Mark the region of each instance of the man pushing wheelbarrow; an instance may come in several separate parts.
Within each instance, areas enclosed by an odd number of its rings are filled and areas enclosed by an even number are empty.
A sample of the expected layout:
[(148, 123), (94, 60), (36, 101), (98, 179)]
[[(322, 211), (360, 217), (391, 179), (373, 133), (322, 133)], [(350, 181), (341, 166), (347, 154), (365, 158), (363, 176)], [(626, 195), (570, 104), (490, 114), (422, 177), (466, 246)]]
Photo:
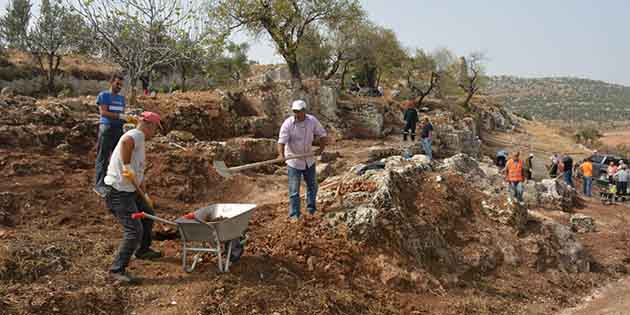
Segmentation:
[(129, 283), (136, 281), (126, 270), (132, 255), (139, 259), (153, 259), (160, 258), (162, 254), (151, 249), (151, 237), (153, 220), (148, 219), (138, 220), (132, 218), (133, 214), (142, 211), (150, 214), (154, 214), (152, 201), (144, 191), (143, 186), (145, 162), (145, 141), (150, 140), (161, 126), (159, 114), (151, 112), (143, 112), (136, 128), (127, 132), (121, 137), (112, 154), (104, 181), (106, 185), (105, 194), (105, 199), (107, 206), (114, 215), (122, 227), (123, 231), (123, 239), (109, 272), (112, 278), (118, 281)]

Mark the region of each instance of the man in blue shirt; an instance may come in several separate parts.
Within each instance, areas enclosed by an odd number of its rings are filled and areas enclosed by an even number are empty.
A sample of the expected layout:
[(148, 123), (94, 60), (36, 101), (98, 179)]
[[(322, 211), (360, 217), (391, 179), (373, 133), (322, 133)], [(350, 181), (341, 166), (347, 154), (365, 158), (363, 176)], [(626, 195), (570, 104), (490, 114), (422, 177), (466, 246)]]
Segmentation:
[(96, 103), (99, 109), (100, 116), (100, 120), (97, 145), (97, 155), (95, 163), (96, 174), (94, 191), (102, 197), (106, 196), (106, 188), (104, 180), (111, 155), (114, 149), (123, 133), (123, 125), (127, 123), (137, 124), (137, 118), (124, 114), (125, 104), (125, 100), (123, 95), (119, 94), (123, 86), (124, 78), (118, 74), (114, 74), (110, 81), (111, 89), (107, 91), (102, 91), (97, 97)]

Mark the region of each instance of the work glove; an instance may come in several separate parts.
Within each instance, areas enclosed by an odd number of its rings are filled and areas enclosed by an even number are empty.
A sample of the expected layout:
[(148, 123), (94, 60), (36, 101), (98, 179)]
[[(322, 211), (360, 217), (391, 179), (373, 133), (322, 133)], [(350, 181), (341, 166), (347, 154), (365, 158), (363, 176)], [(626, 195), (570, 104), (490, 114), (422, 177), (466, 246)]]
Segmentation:
[(123, 168), (122, 172), (122, 176), (131, 182), (135, 181), (135, 173), (128, 165), (124, 165)]
[(154, 207), (154, 203), (147, 193), (144, 194), (145, 200), (151, 209), (155, 208)]
[(125, 114), (120, 114), (119, 117), (120, 119), (125, 121), (128, 123), (136, 125), (138, 123), (138, 119), (134, 116)]

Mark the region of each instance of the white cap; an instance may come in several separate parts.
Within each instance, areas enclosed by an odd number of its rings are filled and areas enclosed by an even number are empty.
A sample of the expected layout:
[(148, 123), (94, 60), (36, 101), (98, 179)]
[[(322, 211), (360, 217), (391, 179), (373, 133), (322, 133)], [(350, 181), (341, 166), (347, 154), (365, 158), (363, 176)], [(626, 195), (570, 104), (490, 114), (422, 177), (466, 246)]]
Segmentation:
[(306, 104), (305, 101), (301, 100), (297, 100), (293, 102), (291, 108), (292, 110), (296, 110), (298, 111), (303, 110), (306, 108)]

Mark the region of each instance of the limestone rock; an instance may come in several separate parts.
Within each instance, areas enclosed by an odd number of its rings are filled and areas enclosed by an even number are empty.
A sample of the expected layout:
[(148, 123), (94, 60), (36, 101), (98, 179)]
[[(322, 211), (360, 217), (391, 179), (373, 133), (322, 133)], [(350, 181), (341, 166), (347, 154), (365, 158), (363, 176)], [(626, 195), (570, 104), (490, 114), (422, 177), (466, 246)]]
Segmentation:
[(544, 221), (542, 227), (542, 231), (544, 239), (538, 242), (538, 249), (536, 266), (539, 271), (543, 271), (549, 268), (557, 268), (562, 271), (570, 273), (589, 272), (592, 259), (582, 244), (576, 240), (575, 236), (568, 227), (552, 221)]
[(10, 87), (5, 87), (0, 90), (0, 95), (3, 96), (10, 97), (15, 95), (15, 94), (14, 90)]
[(571, 228), (574, 232), (581, 233), (595, 232), (595, 223), (592, 217), (581, 214), (575, 214), (570, 217)]

